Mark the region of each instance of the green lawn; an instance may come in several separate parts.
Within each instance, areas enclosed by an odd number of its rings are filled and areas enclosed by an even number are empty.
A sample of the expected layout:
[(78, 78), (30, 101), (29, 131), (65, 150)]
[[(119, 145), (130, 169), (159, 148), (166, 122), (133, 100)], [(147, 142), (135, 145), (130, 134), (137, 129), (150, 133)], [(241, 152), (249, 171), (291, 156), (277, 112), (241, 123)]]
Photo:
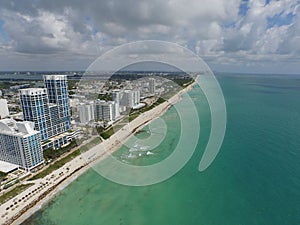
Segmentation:
[(59, 157), (63, 154), (67, 152), (69, 152), (76, 147), (77, 147), (77, 141), (71, 141), (69, 145), (66, 146), (55, 150), (51, 148), (44, 150), (43, 153), (44, 158), (47, 162), (49, 159), (53, 160)]
[(107, 139), (112, 135), (114, 134), (114, 129), (112, 126), (111, 128), (106, 131), (105, 131), (100, 134), (102, 138), (103, 137), (105, 139)]

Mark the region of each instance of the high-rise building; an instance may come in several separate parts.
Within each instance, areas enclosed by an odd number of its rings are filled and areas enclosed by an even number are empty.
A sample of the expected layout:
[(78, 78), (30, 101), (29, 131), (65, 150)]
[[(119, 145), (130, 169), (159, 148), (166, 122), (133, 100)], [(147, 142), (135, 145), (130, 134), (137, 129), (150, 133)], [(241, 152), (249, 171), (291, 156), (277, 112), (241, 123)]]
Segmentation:
[(67, 76), (65, 75), (45, 75), (44, 78), (45, 87), (46, 87), (48, 95), (50, 105), (52, 105), (53, 120), (52, 123), (54, 134), (57, 134), (62, 133), (69, 130), (70, 128), (70, 111), (68, 93), (68, 87)]
[(94, 104), (83, 104), (85, 103), (81, 104), (77, 107), (79, 114), (79, 119), (81, 123), (89, 123), (87, 122), (91, 121), (95, 119), (95, 112), (94, 108), (95, 108)]
[(40, 132), (34, 130), (34, 123), (29, 121), (21, 122), (17, 122), (11, 119), (2, 119), (0, 122), (0, 160), (18, 165), (25, 169), (30, 170), (40, 165), (44, 162), (41, 145)]
[(121, 92), (120, 93), (120, 104), (121, 106), (125, 106), (131, 108), (132, 108), (140, 103), (140, 91), (138, 90), (125, 90)]
[(23, 114), (23, 119), (26, 121), (31, 121), (35, 123), (35, 129), (41, 132), (41, 140), (43, 141), (47, 140), (52, 137), (67, 131), (70, 129), (70, 114), (68, 97), (67, 84), (67, 79), (65, 75), (44, 75), (44, 80), (46, 88), (33, 88), (23, 89), (19, 90), (20, 94), (20, 98)]
[(98, 120), (112, 121), (117, 120), (115, 119), (119, 117), (119, 113), (118, 106), (114, 101), (108, 101), (108, 102), (101, 100), (97, 100), (95, 103), (95, 119)]
[(149, 91), (151, 94), (155, 94), (155, 79), (154, 78), (150, 78), (149, 81)]
[(8, 108), (7, 101), (6, 99), (0, 99), (0, 118), (2, 119), (8, 116), (9, 116), (9, 112)]
[(115, 103), (120, 104), (120, 90), (113, 90), (112, 93), (112, 98)]
[(120, 104), (120, 90), (113, 90), (112, 93), (112, 98), (115, 103), (116, 113), (116, 117), (119, 117), (120, 116), (120, 112), (122, 112), (126, 110), (126, 107), (122, 107)]
[(48, 139), (53, 136), (51, 119), (50, 114), (50, 109), (48, 99), (47, 90), (44, 88), (30, 88), (26, 89), (21, 89), (19, 90), (24, 122), (25, 121), (30, 121), (34, 122), (35, 130), (40, 131), (41, 136), (41, 140), (44, 141)]

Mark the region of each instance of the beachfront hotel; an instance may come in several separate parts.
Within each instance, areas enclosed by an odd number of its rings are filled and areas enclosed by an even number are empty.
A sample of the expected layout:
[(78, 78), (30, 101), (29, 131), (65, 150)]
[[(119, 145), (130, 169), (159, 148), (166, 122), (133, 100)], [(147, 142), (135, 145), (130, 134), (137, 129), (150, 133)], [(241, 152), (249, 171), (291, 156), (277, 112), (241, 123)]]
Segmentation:
[(118, 103), (117, 103), (113, 101), (108, 101), (108, 102), (101, 100), (96, 100), (95, 103), (95, 119), (97, 120), (114, 121), (120, 116), (119, 111)]
[(40, 131), (41, 135), (41, 140), (44, 141), (53, 136), (51, 119), (50, 116), (50, 108), (48, 98), (47, 90), (44, 88), (30, 88), (26, 89), (21, 89), (19, 90), (23, 116), (24, 121), (30, 121), (34, 122), (35, 128), (36, 130)]
[[(43, 145), (43, 150), (50, 147), (57, 148), (62, 145), (67, 144), (67, 137), (59, 134), (62, 134), (70, 130), (70, 110), (69, 106), (67, 78), (65, 75), (45, 75), (44, 78), (45, 88), (34, 88), (20, 89), (19, 91), (24, 121), (30, 121), (34, 122), (36, 130), (40, 131), (41, 137), (41, 141), (45, 143), (47, 142), (47, 145)], [(58, 137), (56, 136), (61, 135), (61, 140), (53, 139), (53, 146), (48, 139), (54, 137)]]
[(88, 124), (87, 123), (94, 120), (95, 118), (95, 104), (92, 102), (88, 103), (82, 103), (77, 107), (79, 114), (79, 119), (80, 123), (84, 124)]
[(112, 97), (114, 102), (115, 102), (121, 106), (132, 108), (140, 103), (140, 90), (130, 90), (126, 89), (128, 90), (114, 90), (112, 93)]
[(21, 122), (17, 122), (12, 119), (2, 119), (0, 122), (0, 160), (20, 167), (27, 170), (30, 170), (40, 165), (44, 162), (41, 145), (40, 135), (39, 131), (34, 130), (34, 123), (27, 121)]
[(68, 89), (67, 76), (65, 75), (45, 75), (44, 78), (44, 82), (48, 95), (49, 102), (51, 109), (50, 111), (51, 113), (53, 133), (55, 135), (68, 131), (70, 128), (70, 111), (68, 93)]

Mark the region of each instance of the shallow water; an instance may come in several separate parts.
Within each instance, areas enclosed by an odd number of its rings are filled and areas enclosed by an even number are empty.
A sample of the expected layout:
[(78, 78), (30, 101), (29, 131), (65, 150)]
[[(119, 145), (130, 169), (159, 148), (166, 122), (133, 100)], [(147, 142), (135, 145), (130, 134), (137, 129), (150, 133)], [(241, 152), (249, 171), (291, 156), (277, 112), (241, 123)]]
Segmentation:
[[(245, 75), (241, 76), (219, 75), (218, 79), (223, 90), (226, 102), (228, 117), (226, 134), (223, 145), (219, 154), (211, 166), (202, 173), (198, 172), (197, 168), (209, 136), (210, 128), (210, 119), (208, 106), (204, 96), (198, 87), (189, 92), (197, 107), (201, 124), (201, 133), (196, 151), (184, 168), (171, 178), (161, 183), (144, 187), (134, 187), (119, 185), (105, 179), (91, 169), (77, 179), (63, 191), (44, 208), (36, 213), (22, 224), (56, 225), (75, 224), (104, 225), (160, 225), (164, 224), (181, 225), (251, 225), (256, 224), (291, 225), (300, 223), (300, 106), (300, 76), (257, 76)], [(119, 159), (135, 165), (147, 165), (157, 162), (169, 156), (177, 143), (180, 132), (180, 124), (176, 115), (176, 110), (172, 108), (162, 116), (168, 127), (167, 135), (161, 145), (151, 151), (153, 155), (138, 154), (143, 152), (140, 147), (148, 147), (136, 145), (138, 150), (130, 153), (137, 153), (137, 157), (128, 158), (130, 147), (123, 147), (113, 155)], [(149, 128), (145, 127), (143, 132), (136, 135), (140, 138), (147, 138)]]

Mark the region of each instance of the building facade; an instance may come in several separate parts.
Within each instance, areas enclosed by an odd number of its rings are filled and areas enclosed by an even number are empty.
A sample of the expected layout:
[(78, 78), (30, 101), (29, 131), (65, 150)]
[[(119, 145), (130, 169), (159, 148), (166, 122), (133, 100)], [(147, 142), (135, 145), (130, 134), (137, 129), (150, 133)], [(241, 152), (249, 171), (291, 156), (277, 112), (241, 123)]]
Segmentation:
[(40, 165), (44, 162), (41, 145), (40, 132), (34, 130), (34, 123), (29, 121), (21, 122), (17, 122), (11, 119), (4, 119), (0, 121), (0, 160), (14, 164), (18, 165), (26, 170), (30, 170)]
[(55, 115), (51, 118), (53, 119), (52, 123), (54, 135), (55, 135), (68, 131), (70, 128), (70, 112), (68, 92), (68, 87), (67, 76), (65, 75), (45, 75), (44, 78), (44, 82), (48, 95), (49, 102), (52, 108), (53, 115)]
[(119, 113), (118, 104), (117, 104), (113, 101), (108, 101), (108, 102), (101, 100), (97, 100), (95, 103), (95, 120), (114, 121), (119, 117)]
[(22, 108), (23, 116), (24, 121), (31, 121), (35, 123), (35, 129), (41, 132), (41, 140), (43, 141), (47, 140), (52, 137), (70, 130), (70, 112), (68, 94), (67, 88), (68, 88), (66, 75), (44, 75), (44, 81), (46, 88), (35, 88), (21, 89), (19, 90), (20, 96), (20, 100)]
[(24, 89), (19, 90), (21, 104), (22, 108), (23, 117), (24, 121), (30, 121), (34, 122), (35, 130), (40, 131), (42, 141), (46, 140), (53, 136), (52, 128), (52, 124), (50, 114), (50, 110), (47, 91), (45, 88), (30, 88)]
[(153, 78), (149, 78), (149, 90), (150, 94), (155, 94), (155, 79)]
[(82, 103), (84, 104), (80, 104), (77, 108), (79, 113), (79, 119), (80, 123), (84, 123), (85, 124), (89, 122), (94, 120), (95, 118), (95, 105), (92, 103), (86, 104)]
[(124, 90), (120, 92), (119, 101), (120, 102), (120, 106), (125, 106), (131, 108), (132, 108), (140, 103), (140, 91), (138, 90)]

